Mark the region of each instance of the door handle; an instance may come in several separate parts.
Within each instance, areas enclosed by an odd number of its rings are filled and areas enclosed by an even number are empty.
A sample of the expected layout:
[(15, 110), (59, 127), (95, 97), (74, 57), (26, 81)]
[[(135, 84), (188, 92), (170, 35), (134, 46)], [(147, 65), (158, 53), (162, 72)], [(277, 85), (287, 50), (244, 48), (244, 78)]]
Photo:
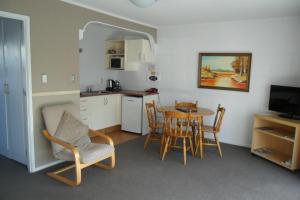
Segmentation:
[(9, 86), (6, 82), (4, 85), (4, 93), (5, 95), (9, 95)]

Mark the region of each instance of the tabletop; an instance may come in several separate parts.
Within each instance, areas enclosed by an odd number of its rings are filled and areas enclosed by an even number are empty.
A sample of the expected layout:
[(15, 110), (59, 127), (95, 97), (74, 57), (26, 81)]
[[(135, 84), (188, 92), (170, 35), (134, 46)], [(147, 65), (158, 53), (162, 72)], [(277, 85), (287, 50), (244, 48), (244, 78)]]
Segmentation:
[[(215, 114), (213, 113), (215, 112), (207, 108), (199, 107), (197, 109), (197, 112), (193, 112), (190, 114), (195, 115), (207, 116)], [(176, 106), (160, 106), (161, 107), (158, 107), (157, 111), (159, 112), (172, 111), (179, 112), (183, 112), (178, 110), (174, 107)]]

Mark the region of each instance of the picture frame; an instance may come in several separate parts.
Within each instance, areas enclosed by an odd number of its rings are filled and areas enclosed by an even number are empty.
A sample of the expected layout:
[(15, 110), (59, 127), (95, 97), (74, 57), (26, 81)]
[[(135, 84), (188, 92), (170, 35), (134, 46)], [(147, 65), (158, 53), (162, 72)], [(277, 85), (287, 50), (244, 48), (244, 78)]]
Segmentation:
[(229, 90), (247, 92), (249, 92), (250, 85), (251, 63), (252, 57), (252, 53), (199, 53), (198, 76), (198, 88)]

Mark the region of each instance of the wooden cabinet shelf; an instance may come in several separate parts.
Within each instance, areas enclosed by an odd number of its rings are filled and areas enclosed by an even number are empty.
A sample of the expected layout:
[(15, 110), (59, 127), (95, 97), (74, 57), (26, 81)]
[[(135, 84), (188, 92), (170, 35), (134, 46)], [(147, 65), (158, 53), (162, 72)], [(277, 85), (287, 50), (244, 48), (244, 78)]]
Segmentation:
[[(109, 69), (114, 70), (113, 69), (109, 67), (109, 61), (111, 56), (124, 56), (124, 69), (120, 69), (126, 71), (135, 71), (139, 70), (139, 68), (140, 64), (145, 63), (154, 62), (154, 54), (150, 44), (150, 41), (145, 39), (135, 39), (133, 40), (108, 40), (107, 39), (105, 48), (106, 52), (105, 56), (106, 62), (106, 64), (108, 68)], [(110, 53), (113, 52), (115, 53)]]
[(264, 130), (260, 128), (256, 128), (255, 131), (260, 132), (260, 133), (269, 135), (274, 137), (278, 137), (278, 138), (292, 142), (294, 142), (294, 138), (293, 133), (289, 133), (279, 130), (272, 129), (268, 130)]
[(253, 134), (252, 141), (251, 151), (252, 153), (275, 163), (291, 170), (295, 170), (300, 168), (300, 121), (281, 118), (277, 116), (265, 115), (260, 115), (256, 114), (254, 120)]
[(273, 149), (269, 149), (270, 151), (271, 152), (267, 154), (259, 152), (259, 149), (254, 149), (254, 151), (252, 153), (266, 159), (271, 161), (277, 164), (290, 169), (291, 167), (291, 165), (290, 164), (286, 164), (287, 161), (291, 160), (291, 156), (289, 155), (287, 155)]

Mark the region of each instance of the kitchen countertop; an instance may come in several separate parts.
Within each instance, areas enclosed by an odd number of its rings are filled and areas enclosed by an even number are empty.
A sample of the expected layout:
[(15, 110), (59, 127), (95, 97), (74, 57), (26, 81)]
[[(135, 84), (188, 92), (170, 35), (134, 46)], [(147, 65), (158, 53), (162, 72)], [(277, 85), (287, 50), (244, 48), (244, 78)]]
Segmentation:
[(121, 94), (128, 96), (141, 97), (149, 95), (157, 94), (159, 93), (151, 93), (143, 91), (127, 90), (122, 90), (120, 91), (114, 91), (110, 92), (106, 91), (95, 91), (88, 93), (90, 92), (82, 92), (80, 93), (80, 97), (88, 97), (104, 95)]

